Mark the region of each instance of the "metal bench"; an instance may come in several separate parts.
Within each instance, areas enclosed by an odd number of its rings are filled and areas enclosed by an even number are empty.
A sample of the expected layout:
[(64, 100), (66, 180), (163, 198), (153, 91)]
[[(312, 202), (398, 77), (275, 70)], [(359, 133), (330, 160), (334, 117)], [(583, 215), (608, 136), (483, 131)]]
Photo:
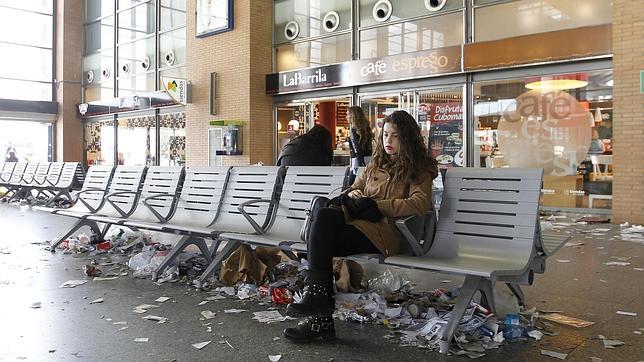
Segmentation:
[(493, 288), (497, 281), (504, 282), (523, 300), (519, 285), (532, 285), (535, 272), (545, 272), (545, 258), (566, 242), (569, 238), (544, 236), (540, 234), (538, 211), (543, 169), (494, 169), (452, 168), (447, 172), (440, 217), (432, 247), (424, 256), (395, 256), (384, 259), (384, 263), (401, 267), (428, 270), (463, 275), (465, 279), (447, 325), (442, 334), (440, 350), (443, 354), (447, 352), (457, 326), (475, 293), (480, 291), (482, 304), (495, 311)]
[[(294, 258), (293, 251), (306, 251), (306, 243), (300, 240), (300, 232), (306, 216), (305, 211), (310, 205), (311, 200), (316, 196), (332, 196), (335, 192), (340, 193), (344, 186), (349, 169), (345, 166), (314, 167), (300, 166), (289, 166), (286, 171), (286, 175), (282, 187), (277, 208), (269, 226), (266, 231), (258, 230), (256, 234), (223, 233), (218, 237), (232, 245), (230, 252), (234, 251), (239, 244), (243, 243), (261, 246), (278, 247), (287, 253), (290, 257)], [(228, 255), (220, 253), (213, 264), (223, 261)]]
[[(104, 229), (99, 228), (97, 222), (87, 219), (93, 215), (98, 215), (114, 217), (126, 217), (133, 212), (146, 170), (145, 166), (117, 166), (111, 178), (106, 177), (107, 172), (102, 172), (96, 181), (101, 183), (102, 188), (107, 186), (107, 190), (98, 188), (88, 188), (85, 193), (82, 189), (78, 197), (78, 202), (70, 209), (57, 210), (52, 213), (79, 219), (70, 230), (50, 244), (50, 251), (54, 252), (56, 246), (83, 226), (89, 226), (95, 234), (104, 235), (107, 231), (108, 224)], [(113, 166), (93, 166), (90, 171), (95, 167), (111, 168)], [(91, 178), (88, 172), (87, 179)], [(77, 208), (76, 204), (82, 204)]]

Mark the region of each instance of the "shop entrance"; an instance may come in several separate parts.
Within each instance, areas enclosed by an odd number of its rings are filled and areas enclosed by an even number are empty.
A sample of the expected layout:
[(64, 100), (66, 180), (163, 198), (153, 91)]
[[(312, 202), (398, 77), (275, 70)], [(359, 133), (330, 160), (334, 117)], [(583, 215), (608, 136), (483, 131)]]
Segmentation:
[(410, 113), (417, 121), (421, 129), (422, 134), (432, 154), (438, 161), (442, 169), (455, 166), (460, 167), (466, 165), (464, 137), (463, 89), (460, 85), (448, 88), (420, 90), (378, 94), (366, 94), (360, 95), (360, 104), (378, 135), (384, 118), (396, 110), (404, 110)]
[(325, 126), (333, 135), (334, 158), (334, 165), (348, 165), (350, 160), (348, 143), (349, 127), (346, 117), (347, 109), (350, 105), (352, 98), (348, 97), (327, 98), (300, 100), (293, 101), (288, 103), (274, 105), (274, 115), (276, 131), (276, 151), (274, 157), (275, 161), (283, 147), (294, 138), (305, 133), (317, 124)]

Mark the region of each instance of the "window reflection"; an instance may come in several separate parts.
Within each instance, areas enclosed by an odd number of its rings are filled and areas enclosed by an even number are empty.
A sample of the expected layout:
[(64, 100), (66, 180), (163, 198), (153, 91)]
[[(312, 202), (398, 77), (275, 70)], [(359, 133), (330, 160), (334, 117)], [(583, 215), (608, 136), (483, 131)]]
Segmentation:
[[(552, 75), (526, 79), (479, 83), (475, 84), (475, 129), (474, 166), (479, 167), (536, 167), (544, 169), (543, 206), (564, 207), (610, 207), (612, 188), (612, 70), (586, 73)], [(563, 88), (562, 84), (577, 84), (577, 88)]]
[(113, 120), (102, 120), (100, 121), (89, 121), (84, 124), (84, 147), (88, 166), (89, 165), (114, 165), (114, 124)]

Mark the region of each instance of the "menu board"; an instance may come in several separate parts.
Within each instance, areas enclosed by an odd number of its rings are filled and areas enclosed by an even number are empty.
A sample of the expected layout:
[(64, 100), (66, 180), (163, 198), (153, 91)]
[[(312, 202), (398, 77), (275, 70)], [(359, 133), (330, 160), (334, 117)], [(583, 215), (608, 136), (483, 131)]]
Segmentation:
[(455, 166), (461, 167), (464, 166), (463, 129), (463, 110), (461, 102), (453, 102), (451, 103), (437, 103), (429, 104), (424, 108), (428, 109), (428, 116), (430, 123), (429, 147), (431, 151), (432, 156), (438, 161), (439, 167), (443, 169)]
[(336, 102), (336, 126), (339, 127), (349, 127), (348, 120), (347, 122), (346, 114), (348, 107), (348, 103), (344, 102)]

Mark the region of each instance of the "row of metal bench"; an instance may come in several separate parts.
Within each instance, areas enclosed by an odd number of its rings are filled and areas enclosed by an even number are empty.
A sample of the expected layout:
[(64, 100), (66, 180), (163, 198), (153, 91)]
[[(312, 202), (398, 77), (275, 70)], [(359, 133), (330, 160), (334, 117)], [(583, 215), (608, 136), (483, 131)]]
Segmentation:
[[(122, 225), (136, 230), (144, 229), (183, 235), (156, 272), (158, 276), (187, 245), (195, 244), (211, 263), (197, 281), (197, 286), (201, 285), (240, 244), (277, 247), (293, 258), (294, 252), (306, 250), (306, 245), (298, 238), (307, 207), (314, 196), (327, 195), (346, 187), (347, 167), (188, 167), (161, 167), (93, 166), (89, 170), (76, 204), (68, 210), (40, 209), (78, 219), (73, 228), (51, 244), (52, 249), (82, 226), (87, 226), (104, 236), (111, 225)], [(409, 217), (396, 222), (406, 242), (402, 255), (387, 257), (362, 256), (369, 260), (395, 266), (463, 275), (465, 280), (442, 337), (441, 350), (446, 351), (461, 318), (477, 291), (481, 293), (481, 303), (495, 311), (493, 288), (497, 281), (506, 283), (523, 303), (523, 295), (519, 286), (532, 284), (534, 273), (545, 272), (545, 260), (568, 240), (567, 236), (541, 233), (538, 215), (543, 169), (489, 169), (453, 168), (447, 172), (440, 211), (441, 215), (436, 225), (432, 209), (423, 216)], [(221, 241), (226, 243), (219, 251)], [(205, 242), (212, 239), (210, 247)]]
[[(72, 198), (69, 191), (80, 186), (84, 180), (84, 170), (79, 162), (38, 162), (34, 163), (18, 162), (2, 162), (0, 165), (0, 186), (7, 189), (5, 196), (12, 200), (23, 197), (33, 196), (37, 198), (45, 195), (45, 205), (49, 205), (55, 200), (59, 198), (65, 198), (70, 202)], [(38, 192), (34, 195), (32, 191)]]

